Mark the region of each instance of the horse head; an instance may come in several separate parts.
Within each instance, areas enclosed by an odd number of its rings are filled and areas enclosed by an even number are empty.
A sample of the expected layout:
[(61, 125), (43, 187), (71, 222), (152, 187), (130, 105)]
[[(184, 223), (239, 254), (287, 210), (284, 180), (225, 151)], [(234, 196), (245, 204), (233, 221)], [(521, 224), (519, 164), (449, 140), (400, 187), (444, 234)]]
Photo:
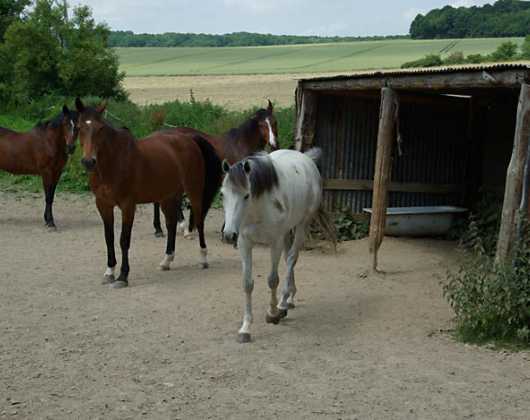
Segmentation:
[(265, 109), (259, 109), (255, 114), (253, 118), (257, 123), (259, 134), (260, 139), (262, 139), (264, 146), (268, 145), (272, 151), (277, 150), (280, 148), (278, 140), (278, 126), (276, 118), (273, 112), (273, 105), (269, 99), (268, 102), (268, 107)]
[(80, 98), (76, 98), (76, 107), (78, 114), (78, 122), (80, 143), (83, 151), (83, 155), (81, 162), (87, 171), (92, 171), (95, 169), (97, 162), (97, 153), (102, 141), (101, 136), (98, 135), (107, 124), (102, 117), (106, 109), (106, 103), (104, 102), (95, 107), (89, 107), (84, 105)]

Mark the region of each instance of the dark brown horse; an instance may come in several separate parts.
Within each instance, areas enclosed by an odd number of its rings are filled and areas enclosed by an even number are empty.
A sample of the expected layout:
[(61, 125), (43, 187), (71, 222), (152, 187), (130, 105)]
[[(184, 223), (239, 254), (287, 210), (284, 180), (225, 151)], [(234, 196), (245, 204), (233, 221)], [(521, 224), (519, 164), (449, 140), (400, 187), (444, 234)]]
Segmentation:
[[(178, 199), (185, 192), (191, 203), (193, 214), (197, 215), (197, 223), (203, 268), (207, 268), (207, 250), (204, 235), (204, 219), (219, 188), (222, 177), (221, 163), (212, 146), (204, 139), (198, 135), (190, 138), (179, 135), (172, 130), (157, 131), (144, 139), (137, 141), (128, 129), (115, 129), (102, 117), (105, 107), (86, 107), (78, 97), (76, 104), (79, 115), (78, 124), (80, 130), (79, 134), (83, 153), (82, 164), (90, 174), (90, 187), (96, 197), (96, 205), (104, 223), (108, 260), (104, 280), (114, 288), (126, 287), (128, 283), (129, 266), (128, 255), (135, 212), (137, 204), (159, 202), (165, 216), (168, 233), (166, 254), (159, 267), (168, 271), (174, 258)], [(122, 213), (122, 228), (120, 242), (122, 254), (122, 264), (118, 279), (113, 278), (116, 265), (114, 245), (114, 221), (113, 210), (117, 205)]]
[[(75, 122), (78, 114), (69, 110), (65, 105), (61, 114), (52, 120), (39, 124), (29, 131), (24, 133), (20, 133), (0, 127), (0, 169), (16, 175), (37, 175), (42, 177), (45, 194), (45, 209), (44, 218), (46, 226), (52, 229), (56, 228), (53, 215), (53, 204), (56, 187), (67, 160), (67, 144), (72, 144), (77, 136)], [(73, 149), (68, 149), (69, 153)]]
[[(222, 136), (213, 136), (191, 128), (176, 128), (171, 131), (180, 137), (192, 138), (195, 136), (199, 136), (207, 140), (215, 149), (221, 161), (226, 160), (231, 165), (257, 152), (264, 150), (268, 145), (272, 151), (279, 149), (277, 125), (277, 121), (273, 112), (273, 106), (269, 99), (267, 109), (259, 109), (256, 113), (237, 128), (232, 129)], [(160, 220), (160, 206), (155, 202), (154, 209), (154, 216), (153, 225), (155, 229), (155, 236), (159, 237), (163, 236)], [(180, 204), (178, 210), (178, 217), (180, 223), (184, 218)], [(190, 216), (189, 231), (193, 230), (194, 224), (193, 216), (191, 212)]]

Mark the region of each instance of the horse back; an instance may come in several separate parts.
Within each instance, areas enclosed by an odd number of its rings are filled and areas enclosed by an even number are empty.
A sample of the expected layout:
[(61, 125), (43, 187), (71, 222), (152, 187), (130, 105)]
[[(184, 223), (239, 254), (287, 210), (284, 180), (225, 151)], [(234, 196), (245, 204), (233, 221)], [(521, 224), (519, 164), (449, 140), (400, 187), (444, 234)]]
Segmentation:
[(35, 136), (31, 133), (20, 133), (7, 129), (2, 128), (0, 131), (0, 169), (15, 174), (21, 174), (36, 175), (41, 174), (46, 167), (52, 164), (52, 159), (50, 147), (44, 140)]

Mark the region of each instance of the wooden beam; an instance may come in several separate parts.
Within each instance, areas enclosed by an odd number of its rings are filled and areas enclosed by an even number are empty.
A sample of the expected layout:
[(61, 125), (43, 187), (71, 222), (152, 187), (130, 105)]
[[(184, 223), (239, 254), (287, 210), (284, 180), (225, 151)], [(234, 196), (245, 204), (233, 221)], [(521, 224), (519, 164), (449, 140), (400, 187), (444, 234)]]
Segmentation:
[(313, 146), (314, 141), (316, 126), (317, 98), (315, 93), (311, 91), (302, 89), (299, 85), (296, 92), (297, 115), (295, 137), (295, 144), (296, 150), (301, 151), (306, 150)]
[(323, 80), (308, 80), (300, 82), (303, 88), (316, 91), (325, 90), (378, 90), (386, 86), (395, 89), (440, 90), (452, 91), (462, 89), (462, 90), (505, 87), (512, 88), (518, 88), (529, 76), (529, 71), (526, 69), (516, 70), (488, 71), (491, 77), (485, 77), (482, 71), (468, 72), (453, 72), (433, 74), (423, 74), (419, 73), (406, 75), (400, 74), (389, 74), (357, 76)]
[(396, 140), (396, 130), (399, 104), (397, 94), (395, 91), (389, 88), (383, 88), (381, 92), (381, 103), (378, 134), (373, 192), (372, 213), (370, 227), (370, 251), (373, 257), (373, 262), (372, 266), (373, 270), (377, 270), (378, 261), (377, 257), (384, 235), (386, 216), (386, 212), (388, 204), (388, 188), (390, 183), (392, 162), (392, 149), (393, 145)]
[[(415, 183), (408, 183), (390, 182), (388, 186), (388, 192), (430, 193), (435, 194), (441, 194), (460, 193), (464, 191), (464, 186), (456, 184), (437, 184)], [(331, 179), (326, 179), (324, 182), (324, 190), (359, 191), (372, 191), (374, 182), (370, 180)]]
[(497, 246), (495, 261), (498, 264), (507, 264), (510, 260), (516, 236), (517, 212), (521, 201), (525, 164), (528, 151), (530, 132), (530, 85), (522, 84), (518, 107), (514, 143), (512, 155), (507, 172), (504, 200), (501, 224)]

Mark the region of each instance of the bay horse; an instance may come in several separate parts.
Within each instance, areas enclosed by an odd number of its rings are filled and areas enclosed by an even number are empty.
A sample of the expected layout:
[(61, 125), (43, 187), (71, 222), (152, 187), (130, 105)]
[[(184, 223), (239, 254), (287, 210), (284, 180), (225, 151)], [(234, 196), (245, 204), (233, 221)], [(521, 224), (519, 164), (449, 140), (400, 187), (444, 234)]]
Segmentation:
[[(175, 245), (178, 197), (186, 193), (191, 203), (193, 214), (197, 216), (197, 228), (199, 235), (201, 260), (203, 268), (207, 268), (207, 249), (204, 234), (204, 219), (220, 186), (222, 178), (221, 162), (212, 146), (200, 136), (185, 138), (170, 130), (163, 130), (156, 132), (145, 138), (137, 141), (127, 128), (117, 129), (111, 126), (102, 116), (106, 106), (86, 107), (78, 97), (75, 103), (79, 114), (78, 122), (80, 142), (83, 150), (81, 163), (90, 174), (89, 181), (90, 187), (96, 198), (96, 205), (103, 221), (107, 251), (107, 268), (104, 275), (104, 283), (110, 283), (112, 288), (128, 287), (128, 277), (130, 269), (128, 256), (135, 213), (137, 204), (159, 202), (165, 217), (168, 234), (165, 256), (159, 267), (164, 270), (169, 270), (175, 255)], [(114, 279), (116, 263), (114, 244), (114, 216), (113, 211), (116, 206), (120, 208), (122, 215), (122, 227), (120, 241), (122, 260), (119, 277)]]
[(23, 133), (0, 127), (0, 169), (16, 175), (36, 175), (41, 177), (45, 194), (45, 205), (44, 220), (47, 227), (51, 230), (56, 229), (53, 213), (53, 205), (56, 188), (67, 160), (67, 155), (73, 152), (72, 148), (66, 145), (72, 144), (77, 136), (76, 122), (77, 116), (76, 111), (71, 111), (64, 105), (61, 114), (48, 121), (37, 124), (32, 130)]
[[(223, 237), (226, 242), (234, 244), (239, 248), (242, 262), (243, 284), (246, 298), (243, 322), (238, 334), (239, 342), (244, 343), (251, 341), (250, 328), (252, 320), (252, 311), (251, 296), (254, 284), (252, 276), (252, 248), (259, 243), (270, 244), (272, 267), (267, 281), (271, 292), (270, 307), (266, 317), (266, 322), (276, 324), (287, 315), (288, 308), (293, 308), (296, 289), (294, 275), (294, 269), (305, 238), (306, 227), (314, 219), (320, 220), (325, 216), (321, 206), (322, 194), (322, 180), (316, 163), (321, 154), (320, 149), (313, 148), (304, 154), (293, 150), (279, 150), (268, 155), (264, 153), (256, 154), (233, 165), (223, 160), (223, 170), (226, 174), (222, 187), (225, 222)], [(287, 265), (287, 272), (279, 304), (277, 294), (279, 281), (278, 266), (283, 251)], [(333, 239), (334, 233), (329, 230), (328, 235)]]
[[(273, 112), (273, 105), (269, 99), (267, 109), (258, 109), (253, 116), (249, 118), (238, 127), (230, 130), (225, 134), (221, 136), (213, 136), (199, 131), (192, 128), (177, 128), (172, 131), (177, 135), (191, 138), (195, 136), (199, 136), (207, 140), (215, 149), (221, 161), (226, 160), (229, 164), (233, 164), (257, 152), (265, 150), (268, 145), (272, 151), (279, 149), (277, 120)], [(190, 214), (190, 222), (187, 228), (181, 208), (179, 204), (177, 216), (179, 223), (178, 227), (185, 232), (185, 236), (188, 236), (193, 228), (194, 223), (192, 214)], [(155, 231), (155, 236), (162, 237), (163, 233), (160, 221), (160, 206), (155, 202), (153, 224)]]

